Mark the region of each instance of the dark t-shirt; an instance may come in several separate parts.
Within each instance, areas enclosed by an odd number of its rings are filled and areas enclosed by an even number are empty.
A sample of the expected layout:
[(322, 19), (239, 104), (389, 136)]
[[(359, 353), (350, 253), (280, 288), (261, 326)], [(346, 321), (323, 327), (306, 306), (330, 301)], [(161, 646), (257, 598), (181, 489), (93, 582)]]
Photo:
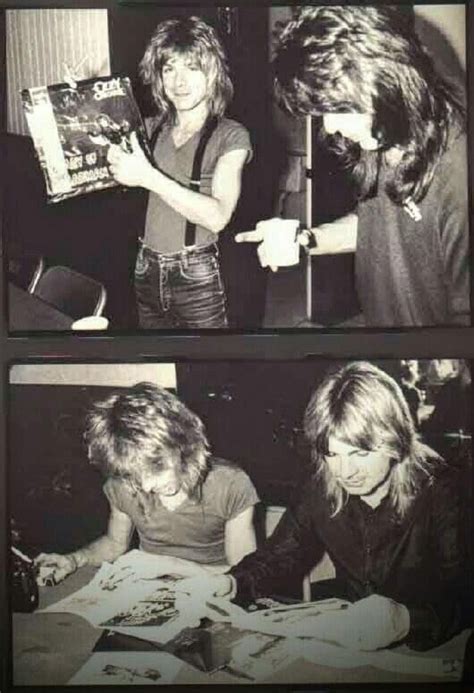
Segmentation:
[(376, 327), (441, 325), (455, 323), (470, 324), (468, 194), (467, 161), (467, 144), (465, 135), (459, 135), (451, 144), (437, 166), (432, 183), (425, 197), (418, 205), (422, 216), (420, 221), (414, 221), (401, 206), (395, 205), (383, 190), (387, 171), (382, 167), (379, 183), (379, 191), (376, 197), (362, 202), (358, 206), (358, 235), (356, 255), (356, 277), (357, 291), (367, 325)]

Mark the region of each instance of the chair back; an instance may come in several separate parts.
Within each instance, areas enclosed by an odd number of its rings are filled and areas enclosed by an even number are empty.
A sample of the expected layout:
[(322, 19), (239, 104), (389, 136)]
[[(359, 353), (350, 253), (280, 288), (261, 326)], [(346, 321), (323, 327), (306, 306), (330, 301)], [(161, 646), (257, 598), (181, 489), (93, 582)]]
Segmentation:
[(21, 288), (31, 293), (33, 293), (40, 278), (44, 271), (45, 266), (44, 257), (35, 255), (20, 255), (16, 256), (13, 252), (8, 259), (8, 279)]
[(106, 291), (104, 286), (94, 279), (69, 268), (61, 266), (54, 266), (47, 269), (39, 279), (33, 293), (46, 302), (52, 305), (62, 312), (75, 320), (92, 315), (102, 315), (106, 302)]

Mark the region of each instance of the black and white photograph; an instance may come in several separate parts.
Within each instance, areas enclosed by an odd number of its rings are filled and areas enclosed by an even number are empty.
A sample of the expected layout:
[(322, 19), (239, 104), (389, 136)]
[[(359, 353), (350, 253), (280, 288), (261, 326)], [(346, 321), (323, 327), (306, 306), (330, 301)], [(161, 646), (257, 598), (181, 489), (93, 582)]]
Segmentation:
[[(46, 8), (9, 7), (1, 11), (6, 48), (5, 132), (0, 137), (7, 172), (2, 215), (9, 331), (12, 335), (55, 331), (95, 335), (117, 333), (273, 330), (285, 329), (458, 327), (471, 325), (467, 129), (466, 3), (301, 5), (243, 4), (204, 6), (139, 2), (91, 3), (90, 9), (66, 2)], [(107, 110), (107, 86), (129, 84), (133, 118)], [(83, 84), (96, 85), (82, 108)]]
[(472, 524), (472, 362), (464, 359), (317, 359), (311, 360), (229, 360), (114, 362), (29, 361), (10, 365), (8, 380), (8, 436), (9, 580), (12, 637), (11, 666), (13, 686), (54, 686), (108, 684), (327, 684), (438, 684), (440, 688), (472, 679), (474, 647)]

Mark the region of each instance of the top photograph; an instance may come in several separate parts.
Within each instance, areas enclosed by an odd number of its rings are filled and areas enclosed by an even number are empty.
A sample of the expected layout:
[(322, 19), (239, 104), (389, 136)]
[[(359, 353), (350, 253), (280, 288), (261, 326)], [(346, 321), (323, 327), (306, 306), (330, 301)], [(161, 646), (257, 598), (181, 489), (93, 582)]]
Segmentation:
[(428, 327), (471, 326), (466, 63), (466, 4), (242, 6), (166, 6), (131, 0), (127, 3), (96, 3), (95, 8), (0, 9), (0, 43), (6, 42), (6, 73), (0, 79), (2, 169), (6, 172), (2, 215), (6, 329), (10, 335), (57, 331), (94, 334), (160, 332), (402, 329)]

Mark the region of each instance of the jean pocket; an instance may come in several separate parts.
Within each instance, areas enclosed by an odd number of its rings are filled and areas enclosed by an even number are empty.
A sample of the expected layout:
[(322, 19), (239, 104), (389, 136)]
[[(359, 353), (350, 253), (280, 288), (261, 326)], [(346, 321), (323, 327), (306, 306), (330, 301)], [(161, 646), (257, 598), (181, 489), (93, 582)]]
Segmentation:
[(183, 262), (180, 263), (180, 274), (185, 280), (193, 282), (204, 282), (212, 280), (219, 276), (219, 266), (217, 258), (214, 256), (210, 256), (199, 260), (195, 259), (190, 259), (187, 263)]
[(147, 274), (149, 267), (150, 263), (149, 259), (145, 256), (144, 249), (140, 248), (137, 255), (135, 267), (135, 277), (143, 277)]

